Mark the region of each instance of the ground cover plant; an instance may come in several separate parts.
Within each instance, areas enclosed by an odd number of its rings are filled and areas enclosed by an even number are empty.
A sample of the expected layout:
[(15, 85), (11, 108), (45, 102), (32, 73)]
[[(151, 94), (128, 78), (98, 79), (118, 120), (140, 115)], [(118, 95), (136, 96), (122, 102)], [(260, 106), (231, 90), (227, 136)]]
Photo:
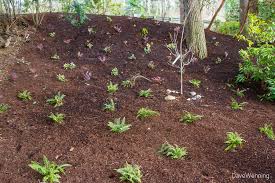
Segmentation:
[(227, 138), (225, 142), (226, 145), (227, 143), (227, 148), (226, 146), (225, 151), (231, 151), (236, 149), (237, 147), (241, 147), (245, 141), (237, 132), (228, 132), (227, 134)]
[(63, 122), (65, 117), (65, 115), (61, 113), (51, 113), (48, 117), (55, 123), (59, 124)]
[(182, 147), (178, 147), (177, 145), (172, 145), (167, 142), (163, 144), (162, 144), (159, 151), (160, 154), (164, 155), (173, 159), (179, 159), (184, 157), (188, 154), (186, 148)]
[(271, 124), (265, 124), (264, 126), (259, 128), (259, 131), (267, 136), (269, 139), (274, 140), (275, 140), (275, 135)]
[(8, 104), (2, 103), (0, 105), (0, 113), (3, 113), (7, 111), (10, 107)]
[(119, 133), (125, 132), (125, 131), (129, 130), (131, 126), (130, 124), (126, 124), (125, 117), (121, 119), (122, 118), (119, 118), (114, 119), (114, 121), (112, 121), (108, 122), (108, 126), (110, 127), (112, 132)]
[(20, 100), (25, 101), (32, 100), (32, 98), (31, 93), (27, 90), (22, 90), (24, 91), (19, 92), (17, 96)]
[(137, 165), (132, 165), (127, 163), (123, 166), (125, 167), (123, 167), (115, 170), (120, 174), (120, 180), (125, 181), (127, 181), (133, 183), (141, 183), (142, 173), (139, 166)]
[(54, 97), (47, 100), (47, 102), (55, 107), (59, 107), (63, 105), (64, 101), (63, 100), (65, 97), (65, 95), (60, 92), (58, 92)]
[(143, 107), (139, 109), (137, 113), (137, 118), (143, 119), (151, 117), (160, 115), (158, 112), (148, 108), (146, 108), (148, 107), (144, 108)]
[(202, 119), (204, 117), (201, 115), (199, 115), (188, 112), (186, 112), (183, 114), (182, 115), (180, 119), (180, 122), (190, 124), (188, 123), (192, 123)]

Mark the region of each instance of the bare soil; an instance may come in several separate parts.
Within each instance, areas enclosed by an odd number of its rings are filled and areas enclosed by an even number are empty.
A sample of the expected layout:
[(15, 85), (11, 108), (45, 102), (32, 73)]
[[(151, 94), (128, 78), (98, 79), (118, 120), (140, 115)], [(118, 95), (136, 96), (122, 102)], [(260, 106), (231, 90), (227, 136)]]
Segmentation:
[[(275, 104), (258, 100), (255, 90), (249, 88), (244, 98), (239, 98), (225, 85), (233, 80), (238, 71), (240, 60), (238, 51), (246, 46), (230, 37), (212, 32), (206, 32), (209, 57), (187, 67), (184, 77), (184, 96), (177, 95), (176, 101), (164, 101), (167, 89), (180, 91), (180, 76), (177, 69), (168, 65), (169, 53), (165, 45), (170, 42), (169, 35), (177, 25), (161, 22), (159, 24), (152, 20), (130, 19), (126, 17), (112, 17), (113, 22), (107, 22), (106, 16), (91, 16), (89, 22), (80, 28), (73, 27), (59, 13), (46, 16), (40, 29), (34, 34), (30, 34), (30, 41), (22, 46), (17, 57), (21, 61), (9, 66), (6, 70), (9, 74), (7, 79), (0, 83), (0, 103), (8, 103), (12, 108), (7, 112), (0, 115), (0, 183), (37, 183), (42, 177), (27, 166), (31, 160), (41, 161), (43, 155), (59, 163), (68, 163), (73, 166), (66, 169), (66, 175), (62, 176), (61, 183), (111, 183), (120, 182), (119, 175), (113, 170), (123, 166), (126, 162), (140, 165), (143, 173), (142, 182), (149, 183), (250, 182), (275, 182), (275, 143), (259, 133), (258, 128), (269, 122), (275, 126)], [(106, 87), (108, 82), (118, 83), (138, 73), (148, 78), (160, 77), (164, 80), (160, 83), (137, 80), (135, 88), (127, 89), (120, 86), (118, 92), (113, 95), (107, 94)], [(172, 160), (157, 153), (160, 146), (166, 141), (188, 148), (188, 157), (181, 160)], [(246, 141), (244, 146), (235, 152), (225, 152), (225, 138), (228, 131), (237, 131)], [(113, 134), (107, 126), (107, 122), (119, 117), (124, 117), (133, 127), (123, 134)], [(190, 125), (180, 124), (179, 119), (183, 111), (193, 112), (204, 116), (202, 120)], [(140, 107), (148, 107), (160, 112), (160, 116), (143, 120), (136, 119), (136, 113)], [(149, 31), (149, 41), (153, 42), (152, 53), (145, 55), (143, 50), (144, 46), (139, 30), (146, 26)], [(59, 91), (66, 95), (64, 106), (55, 109), (45, 102)], [(270, 179), (234, 179), (233, 173), (245, 173), (268, 174)], [(67, 115), (64, 124), (58, 125), (52, 123), (47, 116), (52, 112), (61, 112)], [(248, 103), (242, 111), (234, 111), (230, 108), (231, 96)], [(102, 106), (108, 98), (114, 98), (117, 104), (117, 111), (112, 113), (103, 111)], [(30, 102), (23, 102), (17, 99), (16, 94), (23, 89), (30, 90), (34, 99)], [(154, 96), (148, 99), (138, 97), (139, 90), (152, 88)], [(198, 101), (188, 101), (190, 91), (195, 91), (204, 97)], [(189, 79), (198, 79), (202, 81), (200, 88), (196, 89), (189, 83)], [(73, 62), (78, 66), (73, 70), (63, 70), (63, 64)], [(56, 74), (64, 74), (69, 81), (63, 84), (56, 79)], [(92, 72), (92, 79), (86, 82), (82, 79), (85, 71)], [(122, 73), (116, 77), (109, 75), (114, 66)], [(106, 54), (101, 50), (107, 46), (112, 46), (112, 53)], [(94, 27), (97, 31), (95, 35), (89, 35), (87, 27)], [(146, 67), (151, 60), (157, 65), (154, 70)], [(91, 40), (94, 48), (88, 49), (85, 45), (87, 40)], [(60, 60), (54, 61), (49, 58), (56, 53), (60, 56)], [(122, 27), (122, 32), (118, 33), (113, 28), (114, 24)], [(98, 56), (107, 56), (107, 61), (103, 63), (99, 61)], [(129, 60), (130, 53), (134, 53), (137, 59)], [(53, 39), (47, 35), (51, 32), (57, 33)], [(219, 64), (215, 63), (219, 57), (223, 61)], [(204, 72), (208, 66), (209, 72)], [(83, 54), (80, 58), (78, 52)]]

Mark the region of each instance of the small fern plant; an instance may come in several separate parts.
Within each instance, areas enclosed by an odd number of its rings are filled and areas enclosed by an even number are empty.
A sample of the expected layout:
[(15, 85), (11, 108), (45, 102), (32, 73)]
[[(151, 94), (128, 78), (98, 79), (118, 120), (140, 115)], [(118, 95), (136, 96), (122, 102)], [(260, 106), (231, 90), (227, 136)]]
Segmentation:
[(54, 97), (47, 100), (47, 102), (55, 107), (59, 107), (63, 105), (64, 101), (63, 100), (65, 96), (65, 95), (60, 93), (59, 91)]
[(54, 113), (56, 114), (52, 113), (48, 116), (54, 123), (60, 124), (64, 121), (65, 115), (61, 113)]
[(172, 159), (180, 159), (185, 157), (188, 153), (185, 147), (180, 147), (176, 145), (172, 145), (167, 142), (163, 144), (162, 143), (161, 149), (160, 147), (159, 153), (166, 156), (171, 158)]
[(193, 80), (189, 80), (189, 84), (190, 82), (194, 87), (199, 88), (201, 83), (201, 81), (196, 79), (191, 79)]
[(109, 82), (107, 86), (107, 91), (112, 94), (118, 91), (118, 84), (114, 84), (111, 82)]
[(245, 105), (246, 104), (248, 104), (246, 102), (238, 103), (233, 97), (231, 100), (231, 109), (236, 110), (243, 110), (243, 109)]
[(64, 174), (65, 170), (66, 167), (70, 167), (71, 166), (70, 164), (66, 164), (58, 165), (54, 162), (49, 161), (45, 155), (43, 158), (43, 164), (37, 163), (39, 162), (31, 161), (31, 163), (29, 165), (30, 169), (31, 168), (43, 176), (43, 182), (54, 183), (59, 183), (61, 178), (60, 174)]
[(265, 124), (264, 127), (260, 127), (259, 130), (260, 132), (266, 135), (269, 139), (274, 140), (275, 140), (275, 135), (271, 124)]
[(8, 109), (11, 107), (9, 105), (4, 103), (0, 103), (0, 114), (5, 112), (9, 110)]
[(131, 125), (126, 123), (125, 118), (125, 117), (121, 119), (122, 118), (119, 118), (114, 119), (114, 121), (112, 121), (108, 122), (108, 127), (110, 127), (111, 131), (115, 133), (121, 133), (126, 131), (130, 129)]
[(113, 112), (116, 110), (115, 103), (113, 99), (109, 99), (109, 102), (106, 102), (103, 106), (103, 110)]
[(201, 115), (199, 115), (188, 112), (184, 113), (181, 117), (180, 122), (190, 124), (197, 121), (202, 119), (204, 117)]
[(227, 143), (227, 148), (226, 146), (225, 151), (230, 151), (234, 150), (238, 147), (242, 146), (245, 141), (237, 132), (228, 132), (227, 134), (227, 138), (225, 142), (226, 145)]
[(32, 100), (32, 98), (31, 93), (27, 90), (22, 90), (24, 91), (19, 92), (17, 96), (17, 97), (23, 101), (27, 101)]
[(148, 108), (140, 108), (137, 113), (137, 118), (143, 119), (151, 117), (160, 115), (159, 112), (157, 112)]
[(145, 97), (146, 98), (154, 96), (152, 94), (152, 90), (150, 89), (146, 90), (140, 90), (139, 95), (141, 97)]
[(142, 173), (139, 166), (137, 165), (132, 165), (127, 163), (123, 166), (125, 167), (123, 167), (115, 170), (120, 174), (120, 180), (123, 181), (127, 181), (131, 183), (141, 183)]

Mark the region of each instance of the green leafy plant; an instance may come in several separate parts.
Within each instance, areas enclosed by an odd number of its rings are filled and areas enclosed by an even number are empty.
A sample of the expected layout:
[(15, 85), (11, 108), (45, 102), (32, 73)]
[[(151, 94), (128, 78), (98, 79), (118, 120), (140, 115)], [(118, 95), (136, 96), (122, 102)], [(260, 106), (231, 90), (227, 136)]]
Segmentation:
[(199, 115), (188, 112), (184, 112), (186, 113), (182, 114), (180, 121), (180, 122), (187, 123), (189, 124), (197, 121), (202, 119), (204, 117), (201, 115)]
[(111, 74), (113, 76), (118, 76), (119, 75), (119, 71), (116, 67), (112, 69)]
[(269, 139), (274, 140), (275, 140), (275, 135), (271, 124), (265, 124), (264, 127), (260, 127), (259, 130), (260, 132), (266, 135)]
[(148, 90), (140, 90), (139, 95), (141, 97), (146, 97), (147, 98), (153, 96), (152, 94), (152, 90), (150, 89), (146, 89)]
[(96, 30), (94, 27), (88, 27), (88, 30), (89, 34), (96, 34), (97, 31)]
[(48, 116), (54, 123), (58, 123), (59, 124), (63, 122), (65, 117), (65, 115), (61, 113), (54, 113), (56, 114), (52, 113)]
[(88, 1), (84, 1), (84, 3), (82, 3), (76, 0), (73, 0), (71, 4), (67, 7), (67, 18), (73, 26), (79, 27), (80, 26), (86, 22), (89, 18), (87, 17), (86, 12), (87, 12), (89, 7), (87, 3), (88, 3)]
[(54, 105), (54, 107), (58, 107), (63, 105), (64, 101), (63, 103), (63, 98), (64, 100), (65, 95), (60, 93), (59, 91), (54, 97), (47, 100), (48, 103), (52, 105)]
[(76, 68), (76, 65), (72, 62), (70, 63), (66, 63), (63, 65), (64, 69), (69, 70), (70, 69), (71, 70)]
[(122, 176), (120, 176), (120, 180), (123, 181), (127, 181), (131, 183), (141, 183), (142, 173), (139, 166), (137, 165), (132, 165), (127, 163), (123, 166), (125, 167), (123, 167), (115, 170)]
[(130, 124), (126, 124), (125, 120), (125, 116), (124, 118), (120, 119), (122, 118), (117, 118), (113, 120), (115, 121), (112, 121), (108, 122), (108, 126), (110, 127), (112, 132), (119, 133), (125, 132), (125, 131), (129, 130), (131, 126)]
[(0, 114), (5, 112), (11, 107), (9, 105), (4, 103), (0, 103)]
[(51, 55), (51, 59), (54, 60), (59, 60), (60, 58), (58, 54), (56, 52), (52, 57)]
[(51, 32), (50, 31), (49, 36), (53, 38), (54, 36), (55, 38), (56, 33), (55, 32)]
[(133, 86), (133, 82), (132, 84), (131, 80), (126, 80), (122, 81), (122, 84), (121, 85), (126, 88), (129, 88)]
[(143, 119), (155, 116), (160, 115), (159, 112), (157, 112), (148, 108), (140, 108), (137, 113), (137, 118)]
[(31, 94), (28, 90), (24, 90), (20, 92), (19, 92), (17, 96), (18, 98), (24, 101), (32, 100), (32, 98)]
[(94, 46), (93, 45), (91, 41), (89, 40), (87, 40), (86, 43), (86, 47), (90, 49)]
[(145, 27), (144, 26), (141, 30), (141, 36), (143, 37), (147, 37), (149, 33), (148, 29)]
[(107, 22), (112, 22), (112, 18), (108, 16), (106, 18)]
[(239, 97), (244, 97), (245, 96), (244, 92), (247, 91), (245, 89), (241, 90), (239, 88), (235, 90), (233, 88), (232, 91), (235, 92), (235, 94)]
[(107, 52), (107, 54), (112, 52), (112, 50), (111, 46), (106, 46), (103, 50), (106, 54)]
[(174, 159), (180, 159), (186, 156), (188, 153), (185, 147), (179, 147), (176, 145), (172, 145), (167, 142), (163, 144), (162, 145), (160, 148), (159, 153), (166, 156), (171, 158)]
[(115, 103), (113, 99), (110, 99), (109, 102), (106, 102), (103, 107), (103, 110), (110, 111), (112, 112), (116, 110), (115, 105)]
[(118, 84), (114, 84), (110, 81), (108, 85), (107, 86), (107, 91), (110, 93), (114, 93), (118, 91)]
[(201, 81), (196, 79), (191, 79), (193, 80), (189, 80), (189, 84), (190, 82), (194, 87), (199, 88), (201, 83)]
[(227, 134), (227, 138), (225, 142), (226, 145), (227, 143), (227, 146), (225, 150), (226, 151), (230, 151), (235, 149), (240, 146), (242, 146), (242, 144), (246, 141), (236, 132), (228, 132)]
[(152, 61), (150, 61), (147, 66), (148, 68), (154, 70), (156, 67), (155, 63)]
[(57, 75), (57, 80), (61, 82), (66, 82), (67, 80), (65, 76), (66, 75), (60, 74)]
[(136, 60), (136, 56), (133, 54), (132, 54), (127, 58), (130, 60)]
[(217, 32), (228, 35), (232, 35), (233, 36), (239, 33), (240, 28), (240, 24), (239, 21), (227, 21), (225, 22), (221, 22), (217, 24), (217, 29), (216, 27)]
[(238, 103), (233, 97), (231, 100), (231, 109), (236, 110), (243, 110), (244, 105), (245, 107), (246, 102)]
[(31, 164), (29, 164), (30, 169), (31, 168), (43, 176), (43, 182), (53, 183), (57, 183), (61, 182), (58, 180), (61, 178), (60, 174), (64, 174), (65, 169), (64, 168), (72, 166), (70, 164), (66, 164), (58, 165), (54, 162), (49, 161), (45, 155), (43, 158), (43, 164), (37, 163), (39, 162), (31, 161)]
[(145, 54), (147, 54), (151, 53), (151, 44), (147, 43), (145, 47), (144, 46), (144, 50)]

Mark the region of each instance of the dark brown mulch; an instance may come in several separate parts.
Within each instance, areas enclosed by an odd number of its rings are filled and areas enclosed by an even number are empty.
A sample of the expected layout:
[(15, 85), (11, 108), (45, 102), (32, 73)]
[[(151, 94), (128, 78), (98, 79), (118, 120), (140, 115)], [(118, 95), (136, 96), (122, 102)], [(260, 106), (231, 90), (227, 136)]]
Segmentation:
[[(41, 177), (27, 166), (31, 160), (41, 161), (43, 155), (59, 163), (69, 163), (73, 167), (66, 169), (66, 175), (62, 176), (61, 182), (72, 183), (110, 183), (119, 182), (119, 176), (114, 169), (121, 167), (126, 162), (140, 165), (143, 173), (143, 183), (226, 182), (271, 182), (275, 177), (275, 143), (259, 133), (258, 128), (266, 123), (272, 123), (275, 127), (275, 107), (272, 103), (258, 101), (254, 90), (248, 90), (246, 97), (238, 100), (248, 102), (243, 111), (231, 111), (230, 106), (231, 98), (235, 95), (226, 85), (237, 73), (239, 60), (238, 51), (245, 46), (230, 37), (211, 32), (206, 32), (209, 55), (207, 59), (188, 66), (184, 78), (184, 96), (178, 96), (176, 101), (165, 102), (166, 89), (179, 90), (180, 75), (177, 70), (167, 64), (169, 52), (164, 45), (169, 42), (169, 33), (178, 25), (161, 22), (159, 26), (153, 20), (128, 19), (124, 17), (112, 17), (113, 23), (107, 22), (105, 16), (92, 16), (90, 21), (84, 26), (79, 29), (71, 26), (62, 16), (53, 14), (46, 16), (42, 26), (35, 35), (31, 35), (31, 41), (22, 47), (18, 58), (24, 58), (24, 62), (20, 62), (9, 69), (9, 73), (15, 73), (17, 77), (4, 81), (1, 87), (0, 102), (8, 103), (12, 107), (8, 112), (1, 114), (0, 123), (0, 183), (37, 182)], [(164, 80), (161, 84), (138, 80), (135, 87), (131, 89), (126, 89), (120, 86), (119, 91), (111, 97), (106, 91), (106, 84), (110, 81), (118, 83), (138, 73), (149, 78), (160, 76)], [(182, 160), (171, 160), (158, 154), (158, 149), (165, 141), (188, 148), (189, 156)], [(246, 141), (243, 147), (235, 152), (225, 152), (224, 142), (228, 131), (237, 131)], [(128, 122), (132, 124), (132, 129), (122, 134), (112, 134), (106, 125), (108, 121), (120, 117), (125, 117)], [(178, 122), (182, 111), (188, 111), (199, 114), (204, 115), (203, 120), (190, 125), (185, 125)], [(136, 119), (136, 113), (139, 108), (147, 106), (160, 112), (160, 116), (144, 120)], [(152, 53), (144, 56), (143, 47), (143, 42), (139, 33), (142, 27), (147, 27), (149, 31), (149, 40), (153, 42)], [(66, 95), (64, 107), (54, 108), (45, 101), (59, 91)], [(233, 179), (232, 173), (258, 173), (269, 174), (270, 179)], [(50, 112), (61, 112), (67, 115), (65, 123), (61, 125), (52, 124), (47, 117)], [(117, 111), (112, 113), (102, 111), (102, 104), (110, 97), (115, 98), (117, 105)], [(24, 89), (31, 91), (33, 98), (33, 102), (23, 102), (16, 99), (17, 92)], [(153, 89), (154, 97), (147, 99), (140, 98), (136, 95), (140, 89)], [(97, 57), (104, 55), (103, 48), (112, 45), (112, 53), (108, 54), (106, 63), (101, 63)], [(190, 91), (195, 91), (204, 97), (199, 101), (187, 101)], [(195, 89), (188, 83), (189, 79), (200, 79), (202, 83), (200, 89)], [(62, 68), (63, 63), (74, 62), (77, 66), (76, 70), (66, 71)], [(58, 73), (64, 73), (70, 82), (61, 83), (55, 79)], [(82, 73), (88, 70), (92, 72), (92, 79), (85, 84)], [(118, 77), (110, 76), (113, 67), (117, 67), (121, 73)], [(94, 35), (89, 35), (87, 30), (88, 26), (94, 27), (98, 32)], [(154, 61), (157, 69), (151, 70), (146, 66), (150, 61)], [(92, 49), (85, 48), (86, 40), (91, 40), (94, 45)], [(55, 62), (49, 58), (57, 52), (61, 59)], [(111, 27), (118, 24), (122, 29), (122, 33), (118, 33)], [(134, 53), (138, 60), (128, 60), (129, 53)], [(56, 32), (56, 37), (51, 39), (48, 35), (49, 32)], [(215, 63), (219, 56), (223, 61), (219, 64)], [(208, 73), (203, 72), (207, 65), (210, 69)], [(84, 53), (82, 57), (77, 56), (78, 52)], [(63, 42), (68, 39), (72, 41), (68, 44)], [(123, 41), (128, 41), (126, 46)]]

